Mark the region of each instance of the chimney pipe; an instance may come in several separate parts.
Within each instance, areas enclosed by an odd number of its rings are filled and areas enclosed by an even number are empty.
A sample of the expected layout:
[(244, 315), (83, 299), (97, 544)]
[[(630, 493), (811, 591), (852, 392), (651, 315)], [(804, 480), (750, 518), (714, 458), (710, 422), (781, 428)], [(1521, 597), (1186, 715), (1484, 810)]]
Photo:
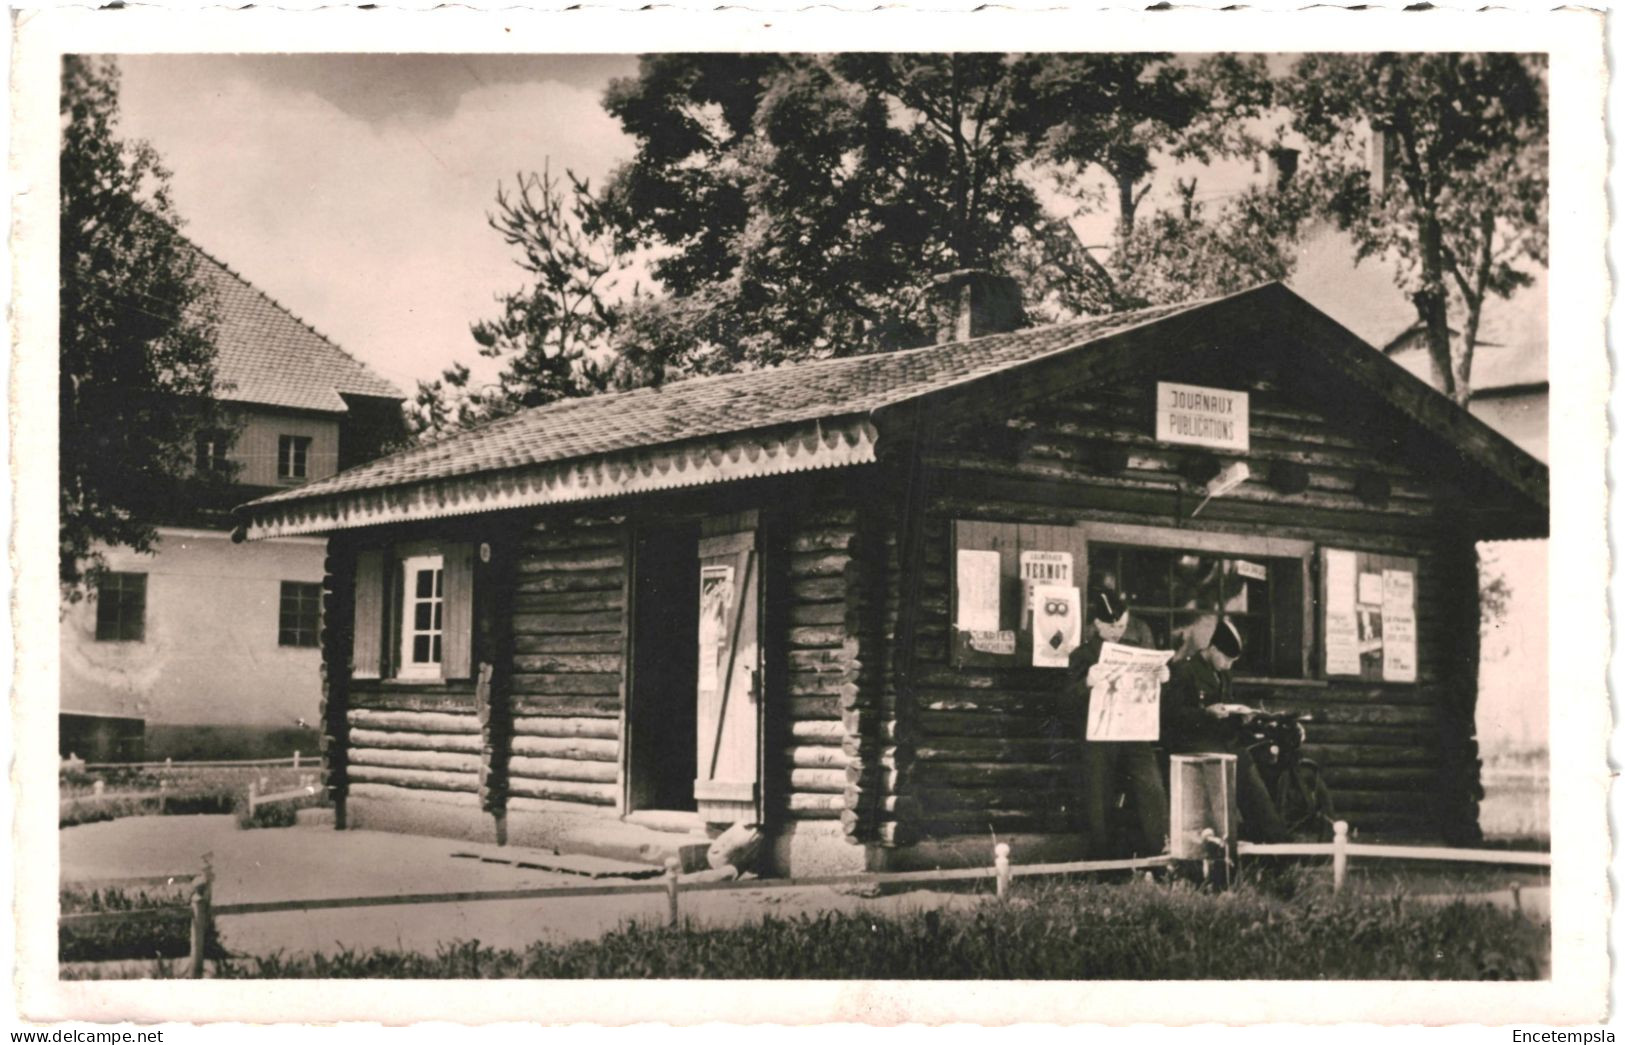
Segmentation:
[(1026, 325), (1019, 284), (1009, 276), (984, 270), (960, 269), (933, 277), (928, 293), (935, 322), (937, 343), (963, 341), (1018, 329)]
[(1281, 146), (1277, 146), (1268, 150), (1268, 180), (1272, 190), (1279, 191), (1285, 189), (1296, 173), (1299, 161), (1299, 150)]

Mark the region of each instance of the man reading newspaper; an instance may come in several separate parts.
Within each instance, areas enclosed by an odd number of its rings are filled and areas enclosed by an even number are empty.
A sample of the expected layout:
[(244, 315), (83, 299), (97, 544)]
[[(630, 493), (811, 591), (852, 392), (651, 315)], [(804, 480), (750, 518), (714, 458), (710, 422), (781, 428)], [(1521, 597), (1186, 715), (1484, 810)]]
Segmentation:
[(1091, 858), (1106, 859), (1116, 855), (1110, 815), (1124, 791), (1132, 799), (1138, 827), (1129, 849), (1136, 855), (1157, 855), (1166, 849), (1168, 802), (1154, 745), (1158, 738), (1161, 681), (1167, 677), (1165, 665), (1170, 655), (1154, 650), (1155, 638), (1145, 623), (1132, 617), (1122, 596), (1110, 590), (1096, 590), (1089, 595), (1090, 638), (1072, 654), (1071, 689), (1082, 703), (1085, 738), (1082, 761), (1083, 805), (1087, 847)]

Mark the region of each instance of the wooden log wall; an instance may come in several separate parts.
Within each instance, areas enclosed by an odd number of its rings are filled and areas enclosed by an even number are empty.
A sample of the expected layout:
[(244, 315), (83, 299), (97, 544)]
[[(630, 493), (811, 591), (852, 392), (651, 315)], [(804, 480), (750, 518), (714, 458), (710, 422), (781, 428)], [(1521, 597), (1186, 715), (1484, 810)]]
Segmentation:
[(512, 677), (511, 690), (512, 737), (507, 784), (512, 796), (614, 807), (620, 802), (619, 771), (628, 572), (627, 527), (622, 516), (582, 515), (539, 519), (518, 540), (518, 567), (513, 599)]
[(429, 710), (433, 705), (399, 686), (382, 685), (366, 694), (365, 706), (352, 707), (347, 718), (350, 735), (350, 780), (413, 790), (467, 795), (471, 806), (479, 789), (482, 739), (479, 721), (472, 708), (472, 693), (441, 703), (442, 710)]
[[(1061, 525), (1112, 522), (1302, 540), (1323, 545), (1416, 557), (1419, 679), (1415, 685), (1333, 680), (1309, 680), (1261, 689), (1238, 687), (1239, 698), (1314, 714), (1310, 745), (1351, 824), (1372, 831), (1437, 835), (1444, 826), (1476, 822), (1476, 751), (1470, 747), (1476, 687), (1476, 583), (1470, 543), (1452, 531), (1451, 490), (1416, 474), (1385, 447), (1270, 393), (1253, 393), (1250, 462), (1254, 478), (1191, 519), (1201, 492), (1179, 478), (1190, 448), (1159, 445), (1152, 437), (1144, 384), (1114, 387), (1077, 402), (1022, 409), (1006, 425), (950, 437), (928, 458), (931, 501), (918, 637), (918, 727), (913, 784), (928, 835), (1003, 830), (1063, 830), (1074, 824), (1075, 767), (1079, 754), (1078, 717), (1060, 696), (1062, 672), (1028, 668), (962, 669), (949, 665), (951, 520), (960, 519)], [(1306, 468), (1309, 486), (1299, 494), (1281, 494), (1265, 480), (1276, 461)], [(1366, 474), (1385, 478), (1391, 493), (1385, 503), (1372, 503), (1353, 492)]]
[(324, 566), (322, 620), (321, 704), (318, 715), (322, 733), (320, 743), (323, 765), (323, 785), (335, 810), (335, 828), (342, 830), (346, 826), (348, 727), (347, 718), (353, 645), (353, 584), (355, 561), (353, 553), (340, 542), (330, 542)]
[(900, 620), (902, 535), (899, 512), (884, 503), (869, 503), (860, 508), (847, 571), (845, 646), (850, 654), (841, 691), (845, 792), (841, 817), (844, 835), (851, 842), (890, 846), (911, 844), (918, 836), (918, 807), (906, 791), (913, 760), (912, 718), (908, 701), (899, 699), (900, 664), (896, 655)]
[(778, 791), (785, 795), (784, 816), (790, 820), (837, 819), (847, 810), (847, 732), (842, 713), (842, 689), (859, 670), (860, 648), (847, 634), (848, 590), (854, 576), (854, 550), (859, 541), (857, 510), (850, 505), (826, 505), (799, 512), (787, 527), (789, 594), (785, 637), (788, 716), (788, 736), (769, 737), (768, 751), (782, 753), (781, 764), (786, 777)]

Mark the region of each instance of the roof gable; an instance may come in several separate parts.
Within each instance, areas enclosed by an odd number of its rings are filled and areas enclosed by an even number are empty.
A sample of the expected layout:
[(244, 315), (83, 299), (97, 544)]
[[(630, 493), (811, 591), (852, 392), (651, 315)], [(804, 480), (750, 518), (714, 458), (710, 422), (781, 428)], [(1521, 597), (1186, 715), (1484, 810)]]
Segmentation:
[(345, 394), (402, 400), (401, 392), (210, 254), (195, 246), (198, 276), (211, 291), (218, 324), (216, 333), (218, 397), (226, 401), (335, 413), (347, 412)]
[(550, 404), (444, 440), (362, 465), (325, 480), (262, 499), (242, 508), (254, 536), (330, 530), (380, 522), (552, 503), (871, 461), (899, 408), (940, 417), (985, 407), (993, 389), (1019, 385), (1018, 398), (1037, 399), (1077, 376), (1079, 362), (1131, 357), (1148, 349), (1213, 333), (1277, 335), (1283, 330), (1434, 435), (1464, 449), (1492, 474), (1537, 503), (1546, 503), (1545, 467), (1278, 283), (1223, 298), (1089, 319), (908, 351), (828, 361), (688, 381), (652, 389)]

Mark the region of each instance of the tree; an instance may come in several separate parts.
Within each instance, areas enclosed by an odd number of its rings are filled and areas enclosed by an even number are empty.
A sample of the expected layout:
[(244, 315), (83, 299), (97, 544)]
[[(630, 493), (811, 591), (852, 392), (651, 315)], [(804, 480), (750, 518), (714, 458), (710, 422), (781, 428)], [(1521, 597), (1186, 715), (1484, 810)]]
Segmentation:
[(587, 183), (566, 170), (566, 185), (546, 170), (517, 177), (514, 192), (498, 187), (496, 208), (487, 221), (519, 255), (518, 264), (530, 279), (525, 287), (500, 296), (501, 315), (473, 324), (470, 330), (482, 356), (503, 361), (495, 385), (472, 386), (470, 368), (455, 362), (435, 382), (419, 382), (410, 421), (418, 436), (432, 438), (529, 407), (605, 390), (613, 379), (608, 365), (609, 339), (618, 322), (619, 306), (614, 296), (615, 282), (628, 266), (605, 221), (604, 206)]
[[(1013, 121), (1016, 61), (1001, 55), (857, 55), (753, 56), (666, 55), (643, 59), (638, 77), (613, 84), (605, 104), (638, 143), (637, 155), (614, 175), (610, 194), (628, 237), (661, 253), (652, 271), (678, 304), (645, 308), (637, 342), (640, 351), (678, 350), (657, 369), (695, 372), (883, 350), (925, 343), (935, 331), (920, 291), (937, 273), (997, 265), (1012, 239), (1043, 216), (1036, 195), (1018, 172), (1025, 155)], [(661, 319), (679, 323), (688, 338), (667, 337), (654, 328)]]
[(201, 431), (228, 429), (215, 398), (215, 322), (211, 295), (197, 274), (198, 253), (180, 234), (168, 194), (168, 173), (148, 143), (118, 138), (118, 70), (112, 62), (69, 55), (64, 59), (61, 100), (59, 473), (60, 577), (66, 596), (76, 598), (94, 584), (103, 562), (98, 545), (126, 546), (147, 552), (157, 540), (155, 525), (194, 485), (212, 482), (194, 471), (197, 437)]
[[(1312, 144), (1321, 174), (1329, 187), (1330, 211), (1355, 239), (1359, 258), (1388, 258), (1396, 265), (1396, 282), (1415, 305), (1437, 387), (1464, 405), (1471, 392), (1472, 367), (1482, 306), (1489, 295), (1505, 296), (1531, 281), (1518, 262), (1546, 263), (1547, 110), (1544, 57), (1538, 55), (1437, 53), (1401, 54), (1312, 54), (1299, 60), (1281, 90), (1296, 127)], [(1361, 159), (1360, 140), (1374, 135), (1383, 163), (1391, 164), (1393, 177), (1374, 180)], [(1461, 318), (1460, 336), (1451, 344), (1452, 312)]]
[[(1046, 260), (1074, 284), (1073, 303), (1084, 311), (1109, 311), (1138, 307), (1167, 298), (1158, 289), (1153, 272), (1137, 273), (1138, 266), (1165, 258), (1165, 251), (1209, 253), (1217, 244), (1194, 203), (1196, 179), (1180, 186), (1184, 204), (1177, 219), (1159, 212), (1142, 221), (1141, 207), (1155, 187), (1152, 177), (1161, 162), (1256, 155), (1265, 145), (1250, 126), (1271, 105), (1271, 81), (1263, 57), (1220, 54), (1194, 61), (1164, 53), (1040, 54), (1025, 59), (1018, 102), (1031, 148), (1053, 165), (1052, 176), (1062, 193), (1093, 209), (1099, 203), (1087, 188), (1087, 178), (1097, 170), (1106, 176), (1116, 207), (1116, 233), (1109, 264), (1101, 264), (1084, 245), (1060, 229), (1048, 236)], [(1253, 205), (1236, 208), (1232, 218), (1263, 211)], [(1276, 278), (1274, 266), (1265, 266), (1259, 279)], [(1151, 243), (1137, 242), (1143, 230), (1154, 237)]]

